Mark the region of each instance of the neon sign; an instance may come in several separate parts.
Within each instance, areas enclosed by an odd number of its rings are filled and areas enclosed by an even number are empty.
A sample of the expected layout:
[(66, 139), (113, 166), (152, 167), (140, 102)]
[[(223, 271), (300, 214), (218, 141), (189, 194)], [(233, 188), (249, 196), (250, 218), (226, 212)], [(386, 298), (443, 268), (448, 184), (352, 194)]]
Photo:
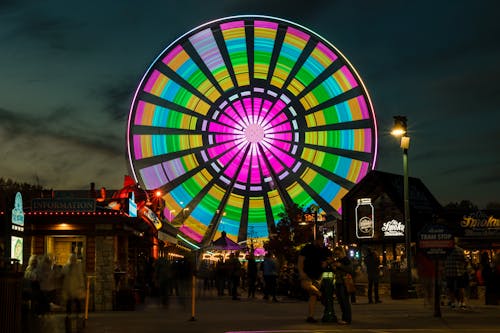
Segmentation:
[(363, 198), (357, 200), (357, 204), (355, 212), (355, 217), (357, 225), (356, 228), (356, 236), (361, 239), (362, 238), (374, 238), (374, 208), (372, 204), (370, 198)]
[(23, 207), (22, 196), (20, 192), (17, 192), (15, 198), (14, 208), (12, 210), (12, 216), (11, 220), (12, 224), (12, 229), (15, 230), (20, 231), (24, 231), (24, 216)]
[(382, 229), (381, 229), (384, 234), (384, 236), (389, 237), (404, 236), (405, 229), (405, 225), (401, 222), (397, 221), (393, 219), (393, 220), (383, 223)]
[(487, 217), (489, 218), (477, 218), (468, 216), (464, 216), (461, 222), (461, 227), (466, 228), (500, 228), (500, 219), (495, 218), (492, 216)]

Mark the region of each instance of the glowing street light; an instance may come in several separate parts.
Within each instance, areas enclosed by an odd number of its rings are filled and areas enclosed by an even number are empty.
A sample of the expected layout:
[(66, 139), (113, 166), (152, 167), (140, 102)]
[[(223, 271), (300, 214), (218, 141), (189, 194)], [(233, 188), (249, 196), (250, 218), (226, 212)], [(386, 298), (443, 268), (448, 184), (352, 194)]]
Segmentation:
[(398, 137), (401, 137), (407, 133), (407, 118), (404, 116), (394, 116), (394, 125), (391, 131), (391, 135)]
[(404, 200), (404, 210), (405, 234), (405, 246), (407, 269), (408, 292), (413, 290), (412, 284), (411, 263), (411, 231), (410, 216), (409, 195), (408, 172), (408, 151), (410, 142), (410, 138), (407, 134), (407, 120), (406, 116), (394, 116), (394, 125), (392, 129), (391, 134), (397, 137), (401, 138), (400, 145), (403, 151), (403, 158), (404, 180), (403, 184)]

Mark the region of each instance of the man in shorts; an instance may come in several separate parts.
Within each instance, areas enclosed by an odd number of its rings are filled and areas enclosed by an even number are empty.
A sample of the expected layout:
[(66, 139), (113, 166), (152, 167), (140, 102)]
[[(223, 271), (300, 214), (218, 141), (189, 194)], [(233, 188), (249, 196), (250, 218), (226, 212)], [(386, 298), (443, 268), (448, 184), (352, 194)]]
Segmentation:
[(320, 285), (322, 273), (327, 265), (327, 260), (332, 256), (331, 251), (327, 249), (324, 245), (322, 237), (319, 239), (314, 240), (303, 247), (300, 252), (298, 259), (298, 270), (301, 287), (309, 294), (308, 307), (308, 316), (306, 321), (312, 323), (318, 322), (314, 317), (316, 301), (321, 297)]

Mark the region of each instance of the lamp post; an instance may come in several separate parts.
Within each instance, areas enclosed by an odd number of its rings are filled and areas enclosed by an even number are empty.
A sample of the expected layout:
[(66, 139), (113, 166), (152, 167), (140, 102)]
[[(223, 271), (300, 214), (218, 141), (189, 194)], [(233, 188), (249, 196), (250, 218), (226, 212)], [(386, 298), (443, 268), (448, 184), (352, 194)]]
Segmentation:
[(305, 213), (302, 215), (302, 219), (299, 223), (299, 225), (301, 225), (305, 226), (311, 224), (312, 221), (312, 225), (313, 239), (316, 240), (316, 231), (317, 217), (317, 213), (314, 214), (314, 215), (310, 213)]
[[(310, 207), (310, 211), (312, 211), (314, 212), (313, 219), (313, 239), (316, 240), (317, 238), (317, 230), (318, 222), (320, 221), (318, 218), (320, 207), (314, 204), (313, 203)], [(310, 219), (306, 219), (306, 221), (304, 221), (301, 223), (300, 224), (306, 225), (309, 220), (310, 222)], [(311, 215), (309, 212), (308, 214), (304, 214), (307, 215)], [(323, 216), (321, 220), (322, 222), (323, 220)]]
[(404, 179), (403, 183), (404, 203), (404, 210), (405, 236), (405, 248), (407, 267), (407, 271), (408, 293), (413, 292), (411, 266), (411, 231), (410, 216), (409, 193), (408, 170), (408, 151), (410, 142), (410, 138), (407, 134), (407, 120), (406, 116), (394, 116), (394, 126), (391, 132), (392, 135), (402, 138), (401, 139), (400, 145), (403, 151), (403, 161)]

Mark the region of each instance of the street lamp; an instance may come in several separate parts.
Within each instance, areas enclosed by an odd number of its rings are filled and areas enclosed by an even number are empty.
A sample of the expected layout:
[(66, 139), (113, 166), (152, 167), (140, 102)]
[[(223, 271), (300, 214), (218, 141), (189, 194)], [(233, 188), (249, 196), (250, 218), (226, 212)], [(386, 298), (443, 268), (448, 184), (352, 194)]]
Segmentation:
[(405, 234), (405, 250), (406, 254), (407, 270), (408, 292), (413, 290), (412, 284), (411, 261), (411, 233), (410, 216), (409, 195), (408, 172), (408, 151), (410, 142), (410, 138), (407, 134), (407, 120), (406, 116), (394, 116), (394, 125), (391, 134), (394, 136), (401, 138), (400, 145), (403, 151), (403, 158), (404, 180), (403, 184), (404, 202), (404, 210)]

